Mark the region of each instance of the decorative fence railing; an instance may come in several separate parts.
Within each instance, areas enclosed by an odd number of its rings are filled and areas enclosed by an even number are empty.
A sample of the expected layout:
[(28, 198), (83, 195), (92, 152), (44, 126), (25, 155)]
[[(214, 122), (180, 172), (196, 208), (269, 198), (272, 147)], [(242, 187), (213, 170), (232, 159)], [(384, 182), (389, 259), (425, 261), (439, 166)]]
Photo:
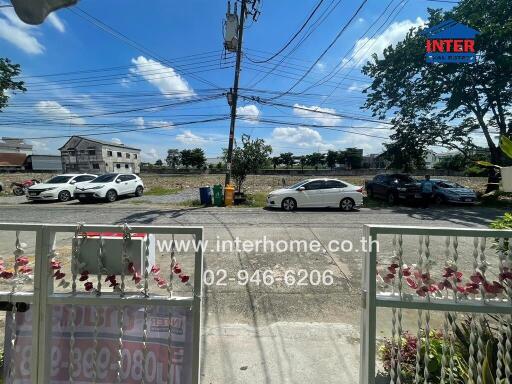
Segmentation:
[(365, 229), (365, 237), (369, 245), (363, 267), (363, 309), (362, 316), (360, 384), (374, 384), (379, 365), (386, 381), (392, 383), (501, 383), (512, 384), (512, 231), (504, 230), (439, 228), (368, 225)]
[[(4, 383), (71, 383), (76, 382), (105, 383), (199, 383), (200, 332), (203, 258), (202, 242), (203, 230), (199, 227), (144, 226), (21, 224), (0, 223), (0, 306), (5, 312)], [(190, 249), (177, 252), (175, 242), (181, 239), (191, 243)]]

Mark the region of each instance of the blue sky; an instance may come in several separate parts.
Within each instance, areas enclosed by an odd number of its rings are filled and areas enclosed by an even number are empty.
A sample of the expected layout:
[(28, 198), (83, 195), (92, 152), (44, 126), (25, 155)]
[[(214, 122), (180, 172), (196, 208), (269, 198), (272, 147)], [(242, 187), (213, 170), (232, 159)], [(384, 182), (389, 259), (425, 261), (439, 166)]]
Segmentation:
[[(81, 0), (78, 8), (59, 10), (38, 27), (28, 26), (17, 20), (12, 8), (0, 8), (0, 55), (20, 64), (28, 92), (12, 96), (9, 107), (0, 114), (0, 136), (29, 138), (38, 153), (57, 153), (57, 148), (66, 141), (65, 137), (45, 138), (51, 136), (99, 134), (96, 138), (116, 141), (142, 148), (144, 160), (153, 162), (164, 157), (167, 149), (201, 147), (209, 157), (216, 157), (227, 144), (229, 107), (223, 94), (232, 84), (234, 55), (223, 53), (222, 25), (228, 4), (223, 0), (181, 1)], [(239, 100), (240, 114), (246, 118), (237, 123), (236, 137), (244, 133), (263, 138), (273, 146), (275, 153), (290, 152), (300, 154), (352, 146), (362, 147), (367, 154), (380, 152), (382, 143), (390, 133), (386, 126), (363, 120), (371, 117), (369, 112), (359, 109), (365, 99), (360, 90), (370, 81), (360, 73), (360, 68), (370, 55), (403, 38), (408, 29), (426, 19), (427, 7), (450, 7), (448, 3), (434, 3), (423, 0), (369, 0), (335, 45), (292, 92), (274, 101), (282, 106), (269, 106), (245, 99)], [(268, 58), (283, 46), (298, 29), (318, 0), (263, 0), (258, 21), (248, 20), (244, 40), (244, 57), (241, 76), (241, 95), (267, 98), (289, 89), (316, 60), (358, 8), (360, 1), (325, 0), (312, 20), (326, 16), (299, 47), (285, 58), (300, 37), (281, 55), (267, 63), (254, 63)], [(349, 115), (345, 117), (314, 113), (317, 108), (330, 113)], [(342, 67), (333, 78), (324, 78), (342, 63)], [(108, 25), (120, 34), (106, 32)], [(302, 92), (322, 79), (328, 80)]]

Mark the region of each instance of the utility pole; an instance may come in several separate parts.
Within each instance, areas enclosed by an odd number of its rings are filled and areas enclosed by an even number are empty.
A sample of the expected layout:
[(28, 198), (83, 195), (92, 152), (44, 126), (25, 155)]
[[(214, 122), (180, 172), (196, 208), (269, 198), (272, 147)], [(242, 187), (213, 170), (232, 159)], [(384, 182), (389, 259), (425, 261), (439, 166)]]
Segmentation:
[[(225, 185), (228, 185), (231, 181), (232, 158), (233, 156), (234, 138), (236, 121), (236, 114), (239, 82), (239, 79), (241, 66), (244, 23), (247, 14), (252, 14), (254, 22), (260, 13), (256, 9), (256, 3), (260, 0), (241, 0), (241, 8), (237, 34), (236, 64), (235, 69), (235, 73), (233, 87), (228, 94), (228, 102), (231, 108), (231, 116), (228, 148), (226, 168), (226, 172)], [(248, 11), (247, 6), (248, 1), (252, 3), (252, 13)], [(228, 12), (230, 7), (229, 2), (228, 3)], [(236, 4), (235, 6), (235, 12), (236, 10)]]

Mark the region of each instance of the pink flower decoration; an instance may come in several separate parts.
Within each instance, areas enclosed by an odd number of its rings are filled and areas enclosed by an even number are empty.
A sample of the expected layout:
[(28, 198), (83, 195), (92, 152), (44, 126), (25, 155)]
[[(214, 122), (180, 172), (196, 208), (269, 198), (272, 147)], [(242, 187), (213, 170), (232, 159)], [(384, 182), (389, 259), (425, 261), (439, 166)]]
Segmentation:
[(411, 273), (409, 268), (404, 268), (402, 271), (403, 276), (407, 277), (412, 275), (411, 274)]
[(56, 270), (61, 269), (61, 263), (58, 261), (52, 261), (51, 264), (51, 269)]
[(500, 273), (499, 276), (500, 281), (508, 280), (512, 280), (512, 272), (509, 271), (504, 268), (504, 272)]
[(80, 276), (79, 281), (84, 281), (88, 280), (89, 276), (89, 272), (87, 271), (83, 271)]
[(28, 257), (24, 256), (23, 256), (16, 259), (16, 264), (19, 266), (23, 266), (28, 264), (29, 262), (29, 261)]
[(136, 283), (134, 284), (139, 284), (141, 280), (141, 276), (139, 272), (135, 272), (132, 278), (132, 280)]
[(182, 271), (181, 266), (178, 264), (176, 264), (173, 269), (174, 273), (176, 274), (180, 274)]
[(131, 273), (135, 273), (135, 269), (133, 261), (132, 263), (131, 261), (128, 265), (128, 271)]
[(6, 271), (5, 270), (1, 272), (0, 275), (1, 278), (8, 279), (12, 278), (15, 275), (12, 272)]
[(411, 278), (406, 278), (406, 282), (410, 288), (415, 289), (417, 289), (418, 288), (418, 284)]
[(180, 278), (182, 283), (185, 283), (189, 281), (190, 278), (191, 277), (185, 274), (180, 274), (179, 277)]
[(62, 279), (65, 275), (65, 273), (64, 273), (59, 270), (57, 270), (53, 276), (54, 276), (56, 280), (58, 280)]
[(93, 288), (93, 283), (91, 282), (86, 282), (84, 285), (86, 291), (91, 291)]
[(160, 268), (156, 265), (153, 265), (151, 269), (151, 273), (156, 274), (158, 274), (160, 272)]
[(31, 272), (32, 272), (32, 268), (27, 265), (24, 265), (19, 268), (20, 273), (27, 274)]
[(480, 272), (476, 272), (476, 273), (470, 276), (470, 280), (474, 283), (479, 284), (484, 282), (485, 280), (481, 273)]

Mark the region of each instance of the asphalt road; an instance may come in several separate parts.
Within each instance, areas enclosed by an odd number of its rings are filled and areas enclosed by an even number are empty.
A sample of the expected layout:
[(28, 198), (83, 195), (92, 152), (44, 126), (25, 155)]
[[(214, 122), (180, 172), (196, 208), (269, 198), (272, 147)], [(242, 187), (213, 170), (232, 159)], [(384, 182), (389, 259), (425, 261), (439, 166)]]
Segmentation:
[[(341, 376), (353, 382), (357, 376), (361, 270), (364, 254), (358, 245), (363, 235), (363, 224), (378, 224), (438, 227), (487, 227), (492, 220), (505, 213), (501, 210), (478, 207), (450, 207), (423, 209), (404, 207), (372, 209), (366, 208), (348, 213), (335, 210), (301, 210), (291, 213), (253, 208), (199, 208), (167, 209), (160, 206), (101, 205), (19, 204), (0, 206), (0, 222), (26, 222), (113, 224), (198, 225), (205, 228), (205, 238), (214, 243), (219, 239), (259, 240), (265, 236), (270, 239), (318, 241), (321, 245), (319, 252), (253, 252), (220, 251), (212, 246), (205, 249), (205, 269), (210, 270), (217, 279), (206, 288), (204, 303), (204, 342), (203, 377), (207, 383), (260, 383), (309, 382), (316, 379), (323, 383), (337, 382)], [(252, 275), (257, 271), (271, 270), (274, 276), (282, 276), (289, 270), (298, 278), (301, 269), (310, 277), (312, 271), (329, 272), (333, 277), (333, 284), (285, 284), (281, 281), (268, 285), (256, 282), (240, 285), (237, 276), (241, 269)], [(348, 252), (328, 250), (327, 244), (334, 239), (352, 241), (356, 248)], [(322, 366), (322, 380), (318, 379), (318, 371), (305, 372), (297, 367), (312, 364)], [(413, 261), (418, 244), (412, 240), (403, 246), (411, 250), (405, 255)], [(0, 234), (0, 251), (12, 250), (11, 240)], [(443, 240), (437, 243), (432, 241), (432, 255), (442, 255)], [(471, 243), (460, 242), (460, 254), (471, 255)], [(312, 362), (312, 353), (330, 356), (323, 364)], [(381, 251), (385, 255), (391, 255), (391, 240), (387, 239)], [(216, 284), (224, 272), (227, 277), (225, 284)], [(275, 354), (281, 356), (280, 363), (275, 360)], [(297, 360), (289, 358), (292, 350)]]

